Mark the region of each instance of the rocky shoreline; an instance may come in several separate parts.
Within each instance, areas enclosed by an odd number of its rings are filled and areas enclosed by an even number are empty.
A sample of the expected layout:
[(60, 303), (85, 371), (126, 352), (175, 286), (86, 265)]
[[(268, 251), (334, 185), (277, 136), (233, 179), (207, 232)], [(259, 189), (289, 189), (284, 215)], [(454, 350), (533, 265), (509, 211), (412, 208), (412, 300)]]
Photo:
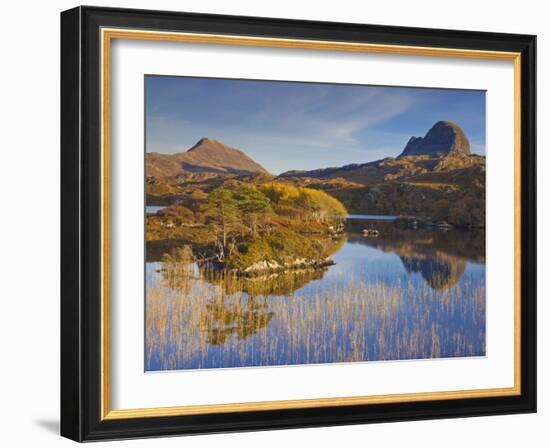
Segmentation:
[(206, 266), (220, 272), (225, 271), (230, 274), (240, 277), (256, 277), (270, 274), (287, 272), (308, 270), (325, 268), (335, 264), (333, 260), (329, 257), (322, 259), (314, 259), (298, 257), (292, 261), (281, 263), (275, 260), (264, 260), (258, 261), (243, 269), (225, 269), (224, 263), (215, 262), (211, 261), (207, 262)]
[(409, 217), (405, 216), (401, 216), (394, 221), (395, 225), (401, 228), (415, 229), (420, 228), (435, 228), (443, 230), (448, 230), (458, 228), (480, 229), (484, 229), (484, 226), (461, 226), (444, 221), (436, 221), (429, 218)]

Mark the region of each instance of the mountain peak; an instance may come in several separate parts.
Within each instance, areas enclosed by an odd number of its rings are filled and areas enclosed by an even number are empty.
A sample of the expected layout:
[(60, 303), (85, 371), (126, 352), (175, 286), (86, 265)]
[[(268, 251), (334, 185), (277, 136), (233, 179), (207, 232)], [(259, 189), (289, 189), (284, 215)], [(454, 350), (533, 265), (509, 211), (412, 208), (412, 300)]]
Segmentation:
[(195, 143), (188, 151), (192, 151), (197, 149), (204, 145), (206, 145), (214, 143), (220, 143), (215, 140), (211, 139), (207, 137), (203, 137)]
[(170, 155), (162, 155), (158, 157), (149, 156), (149, 172), (170, 176), (185, 172), (201, 172), (243, 174), (268, 173), (264, 168), (249, 157), (242, 151), (236, 148), (230, 147), (216, 140), (205, 137), (203, 137), (189, 149), (187, 151)]
[(400, 156), (431, 155), (463, 154), (470, 155), (470, 144), (468, 139), (462, 129), (455, 123), (446, 120), (442, 120), (433, 125), (424, 137), (411, 137)]

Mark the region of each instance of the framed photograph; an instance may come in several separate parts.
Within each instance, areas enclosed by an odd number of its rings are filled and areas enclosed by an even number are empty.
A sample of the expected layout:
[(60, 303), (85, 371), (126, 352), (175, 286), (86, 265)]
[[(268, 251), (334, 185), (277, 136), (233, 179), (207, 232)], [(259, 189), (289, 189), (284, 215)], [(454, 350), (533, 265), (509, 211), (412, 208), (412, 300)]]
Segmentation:
[(76, 441), (536, 412), (535, 36), (88, 7), (80, 7), (61, 13), (62, 327), (61, 434)]

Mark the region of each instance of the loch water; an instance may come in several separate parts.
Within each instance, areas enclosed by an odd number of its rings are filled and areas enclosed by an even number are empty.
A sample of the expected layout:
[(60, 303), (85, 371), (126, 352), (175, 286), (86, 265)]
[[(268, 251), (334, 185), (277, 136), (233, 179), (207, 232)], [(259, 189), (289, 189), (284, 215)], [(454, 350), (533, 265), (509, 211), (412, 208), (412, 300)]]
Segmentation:
[[(185, 269), (185, 279), (170, 279), (162, 259), (148, 253), (146, 265), (146, 334), (145, 367), (147, 371), (312, 364), (322, 363), (384, 361), (414, 359), (484, 356), (486, 316), (485, 283), (485, 234), (483, 230), (423, 228), (413, 229), (399, 227), (393, 216), (369, 215), (350, 215), (345, 223), (345, 238), (332, 257), (334, 264), (323, 269), (299, 271), (247, 279), (228, 278), (201, 270), (194, 263)], [(378, 237), (364, 237), (364, 229), (377, 229)]]

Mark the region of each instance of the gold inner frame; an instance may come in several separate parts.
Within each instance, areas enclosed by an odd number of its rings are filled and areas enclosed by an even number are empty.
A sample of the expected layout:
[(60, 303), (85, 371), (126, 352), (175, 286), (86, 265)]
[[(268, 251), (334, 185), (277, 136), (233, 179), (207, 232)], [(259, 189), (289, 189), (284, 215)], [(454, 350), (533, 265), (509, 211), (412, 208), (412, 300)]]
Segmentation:
[[(508, 396), (521, 394), (521, 339), (520, 317), (521, 305), (521, 266), (520, 262), (521, 248), (521, 101), (521, 53), (475, 50), (327, 41), (204, 34), (148, 31), (129, 29), (101, 28), (101, 35), (101, 231), (101, 391), (101, 419), (118, 419), (191, 415), (233, 412), (292, 409), (422, 401)], [(121, 39), (264, 47), (389, 54), (514, 61), (514, 67), (514, 274), (514, 387), (450, 391), (308, 399), (201, 405), (195, 405), (130, 409), (111, 409), (110, 368), (110, 149), (110, 51), (112, 39)]]

